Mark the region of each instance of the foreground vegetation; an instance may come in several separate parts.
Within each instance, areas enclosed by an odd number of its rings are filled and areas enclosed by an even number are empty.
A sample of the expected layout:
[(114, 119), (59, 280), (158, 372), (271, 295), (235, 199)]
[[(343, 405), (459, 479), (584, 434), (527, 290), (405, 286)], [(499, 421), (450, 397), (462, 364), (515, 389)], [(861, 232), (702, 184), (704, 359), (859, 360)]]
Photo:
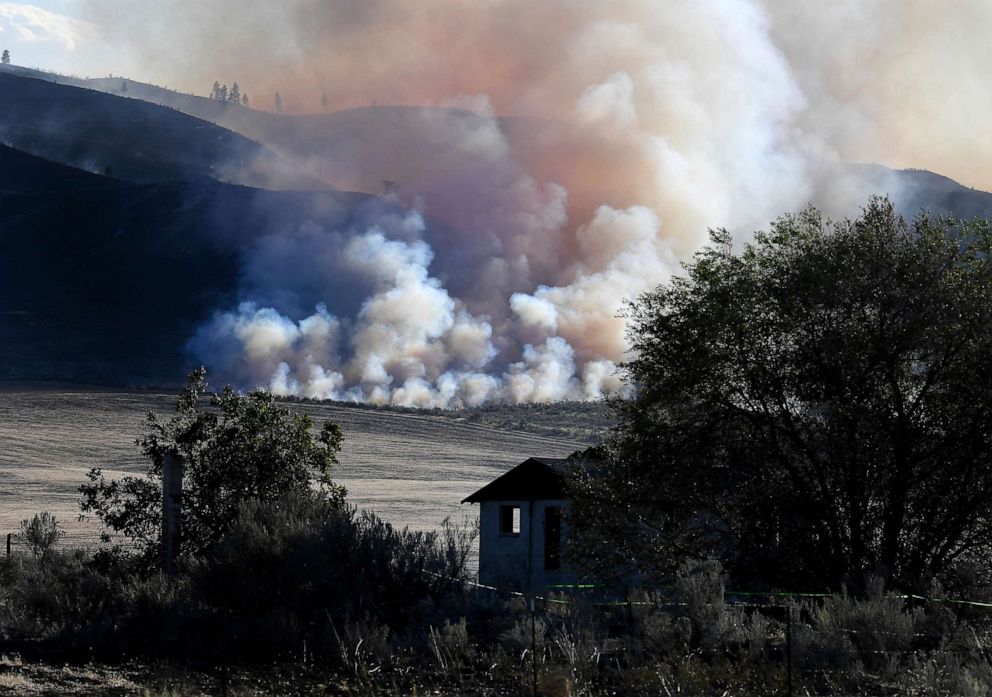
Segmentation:
[(686, 268), (686, 274), (642, 297), (630, 309), (629, 332), (634, 356), (625, 366), (628, 380), (639, 388), (633, 399), (616, 403), (619, 420), (605, 451), (610, 467), (593, 469), (577, 489), (581, 560), (600, 575), (640, 574), (664, 580), (687, 558), (721, 558), (737, 584), (753, 587), (864, 592), (867, 579), (881, 576), (895, 589), (923, 594), (933, 581), (957, 585), (960, 575), (992, 574), (992, 230), (988, 220), (964, 222), (925, 214), (906, 222), (887, 199), (874, 198), (855, 219), (833, 222), (812, 208), (780, 219), (738, 250), (726, 230), (714, 232), (712, 242)]
[(463, 584), (466, 534), (451, 526), (440, 536), (400, 533), (373, 517), (340, 510), (331, 513), (310, 501), (286, 499), (271, 507), (244, 506), (229, 537), (212, 557), (187, 568), (173, 584), (159, 574), (137, 574), (122, 561), (78, 552), (16, 555), (3, 561), (2, 650), (0, 689), (44, 678), (53, 685), (65, 674), (44, 666), (65, 665), (65, 671), (88, 675), (88, 693), (133, 694), (140, 686), (155, 694), (218, 694), (225, 685), (231, 694), (529, 694), (535, 681), (542, 695), (673, 694), (786, 695), (791, 678), (794, 694), (985, 695), (992, 693), (992, 609), (944, 602), (911, 602), (875, 584), (864, 597), (740, 596), (726, 592), (720, 566), (714, 562), (683, 566), (671, 587), (620, 598), (592, 591), (538, 599), (532, 614), (522, 597)]
[[(992, 232), (988, 226), (922, 217), (909, 226), (885, 200), (873, 200), (858, 220), (829, 225), (814, 211), (782, 219), (738, 255), (724, 232), (686, 269), (689, 274), (632, 305), (632, 337), (639, 353), (625, 368), (638, 388), (635, 398), (615, 405), (619, 421), (606, 443), (573, 458), (570, 563), (596, 582), (528, 596), (472, 583), (468, 560), (476, 530), (445, 521), (437, 533), (401, 531), (370, 513), (358, 513), (333, 477), (342, 434), (332, 422), (319, 425), (262, 391), (241, 395), (227, 388), (205, 405), (205, 374), (194, 372), (168, 420), (151, 415), (138, 445), (150, 463), (146, 476), (110, 480), (97, 468), (81, 488), (83, 508), (106, 526), (106, 545), (97, 551), (58, 551), (61, 530), (52, 515), (40, 514), (22, 524), (22, 550), (0, 562), (0, 689), (56, 661), (77, 661), (127, 681), (106, 691), (146, 688), (155, 693), (523, 694), (562, 695), (679, 694), (992, 695), (992, 375)], [(184, 463), (182, 534), (172, 545), (162, 543), (163, 471), (178, 458)], [(162, 564), (165, 549), (175, 550), (174, 563)]]

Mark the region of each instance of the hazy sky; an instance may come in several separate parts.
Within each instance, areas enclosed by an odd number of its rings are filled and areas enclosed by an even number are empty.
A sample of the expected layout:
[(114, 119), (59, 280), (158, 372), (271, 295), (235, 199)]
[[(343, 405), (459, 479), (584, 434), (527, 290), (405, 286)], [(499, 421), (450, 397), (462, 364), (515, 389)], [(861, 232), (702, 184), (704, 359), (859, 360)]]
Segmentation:
[(9, 49), (14, 64), (83, 76), (100, 76), (113, 72), (117, 74), (125, 72), (124, 66), (112, 43), (101, 40), (100, 28), (95, 24), (82, 18), (82, 3), (77, 0), (35, 0), (30, 3), (0, 2), (0, 50)]

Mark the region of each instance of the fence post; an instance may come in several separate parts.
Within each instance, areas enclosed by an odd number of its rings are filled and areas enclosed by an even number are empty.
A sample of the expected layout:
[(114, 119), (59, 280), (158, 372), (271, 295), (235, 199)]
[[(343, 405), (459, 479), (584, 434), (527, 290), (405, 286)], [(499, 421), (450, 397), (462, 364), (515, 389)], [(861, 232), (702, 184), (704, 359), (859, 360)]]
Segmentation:
[(532, 694), (536, 697), (538, 693), (538, 667), (536, 651), (536, 601), (535, 596), (531, 595), (529, 602), (531, 615), (532, 643)]
[(226, 650), (222, 659), (221, 682), (221, 697), (228, 697), (228, 664)]
[(793, 667), (792, 644), (792, 605), (786, 605), (786, 645), (787, 667), (787, 681), (788, 697), (793, 697)]

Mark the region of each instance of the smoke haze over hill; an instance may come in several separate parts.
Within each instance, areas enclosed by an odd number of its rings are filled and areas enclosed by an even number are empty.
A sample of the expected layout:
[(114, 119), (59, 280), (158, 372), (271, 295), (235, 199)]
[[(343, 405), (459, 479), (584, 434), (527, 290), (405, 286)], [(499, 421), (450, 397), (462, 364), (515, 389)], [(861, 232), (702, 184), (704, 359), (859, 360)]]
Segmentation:
[[(391, 143), (378, 172), (401, 183), (397, 198), (414, 211), (347, 230), (327, 225), (317, 210), (299, 229), (274, 231), (245, 256), (239, 307), (221, 308), (189, 344), (193, 354), (240, 384), (261, 384), (286, 393), (430, 406), (595, 397), (622, 389), (613, 369), (625, 352), (621, 304), (669, 278), (705, 240), (707, 227), (728, 226), (741, 240), (779, 214), (813, 203), (847, 214), (870, 193), (900, 194), (888, 181), (851, 176), (840, 161), (878, 161), (888, 165), (928, 167), (986, 188), (991, 143), (977, 133), (991, 116), (987, 41), (962, 39), (992, 27), (992, 10), (977, 2), (956, 4), (952, 10), (925, 2), (837, 3), (814, 11), (783, 0), (686, 2), (558, 0), (480, 2), (371, 0), (260, 2), (166, 0), (153, 5), (87, 0), (85, 16), (125, 49), (144, 73), (203, 92), (215, 79), (238, 80), (263, 109), (278, 89), (289, 111), (316, 112), (325, 93), (333, 109), (399, 104), (447, 107), (404, 111), (382, 135)], [(361, 158), (315, 136), (296, 155), (301, 168), (335, 186), (369, 190), (369, 171), (350, 166)], [(354, 153), (376, 148), (372, 141), (351, 143)], [(368, 119), (398, 113), (370, 108)]]

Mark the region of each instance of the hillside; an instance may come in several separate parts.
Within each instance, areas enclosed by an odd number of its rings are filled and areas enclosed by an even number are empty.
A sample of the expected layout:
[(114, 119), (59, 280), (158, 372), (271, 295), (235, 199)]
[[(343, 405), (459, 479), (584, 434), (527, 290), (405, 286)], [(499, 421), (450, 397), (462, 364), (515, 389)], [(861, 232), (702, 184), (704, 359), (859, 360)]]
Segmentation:
[(94, 174), (65, 165), (28, 154), (0, 143), (0, 192), (9, 193), (29, 193), (52, 192), (70, 190), (88, 190), (103, 189), (119, 185), (119, 181), (112, 178)]
[(315, 189), (326, 188), (314, 179), (301, 175), (285, 161), (263, 146), (239, 134), (181, 112), (137, 99), (130, 99), (78, 87), (19, 75), (7, 68), (0, 71), (0, 142), (26, 152), (87, 171), (101, 173), (140, 183), (192, 180), (210, 178), (253, 186), (280, 189)]
[[(439, 199), (474, 167), (502, 166), (486, 160), (501, 148), (492, 138), (503, 138), (514, 161), (540, 181), (555, 181), (569, 189), (569, 212), (571, 219), (588, 219), (601, 202), (620, 207), (637, 204), (636, 194), (607, 174), (616, 168), (601, 166), (606, 159), (618, 160), (624, 157), (591, 135), (563, 122), (523, 117), (500, 117), (495, 120), (463, 109), (428, 106), (375, 105), (317, 114), (279, 114), (178, 92), (138, 82), (114, 78), (83, 80), (86, 86), (167, 106), (228, 128), (256, 140), (296, 163), (304, 173), (336, 188), (379, 194), (387, 181), (397, 183), (399, 196), (409, 204), (423, 196), (432, 202), (432, 214), (449, 223), (460, 224)], [(480, 144), (496, 145), (495, 152), (478, 151)]]
[[(436, 107), (372, 106), (322, 114), (288, 115), (250, 109), (131, 80), (115, 78), (98, 78), (76, 81), (88, 87), (164, 105), (223, 126), (258, 141), (288, 156), (301, 159), (312, 175), (339, 188), (378, 193), (384, 180), (399, 182), (405, 195), (415, 196), (423, 182), (443, 175), (447, 159), (453, 156), (449, 136), (485, 128), (490, 120), (468, 111)], [(588, 141), (590, 133), (580, 134), (569, 124), (533, 118), (501, 117), (495, 120), (515, 157), (537, 177), (565, 184), (574, 199), (588, 198), (582, 194), (595, 192), (604, 200), (621, 207), (637, 202), (616, 183), (596, 175), (602, 170), (594, 159), (611, 156), (606, 147), (585, 155), (575, 146), (579, 136)], [(914, 216), (921, 208), (964, 217), (992, 217), (992, 194), (963, 186), (942, 175), (922, 170), (895, 170), (879, 165), (851, 164), (838, 168), (836, 189), (860, 192), (889, 192), (905, 215)], [(588, 217), (589, 211), (572, 210), (574, 217)], [(49, 79), (70, 79), (37, 72)]]
[(502, 117), (495, 120), (462, 109), (416, 106), (371, 106), (319, 114), (296, 115), (279, 114), (180, 92), (124, 78), (75, 78), (22, 68), (10, 68), (20, 74), (42, 80), (51, 80), (164, 106), (219, 125), (260, 142), (289, 159), (310, 176), (339, 189), (380, 193), (386, 181), (397, 182), (405, 202), (444, 186), (447, 176), (460, 176), (473, 153), (475, 135), (488, 140), (494, 123), (523, 167), (541, 179), (559, 182), (573, 192), (571, 213), (577, 220), (590, 217), (592, 209), (574, 206), (576, 201), (594, 198), (585, 194), (593, 192), (606, 198), (597, 200), (619, 206), (636, 204), (633, 194), (605, 175), (598, 159), (617, 156), (604, 146), (589, 154), (576, 146), (580, 136), (588, 144), (590, 136), (565, 123), (534, 118)]
[[(464, 153), (460, 152), (458, 135), (485, 131), (493, 121), (468, 111), (437, 107), (373, 106), (320, 114), (287, 115), (240, 106), (123, 78), (76, 78), (8, 65), (6, 71), (40, 80), (55, 81), (166, 107), (221, 126), (262, 144), (292, 160), (308, 180), (346, 190), (380, 193), (386, 180), (398, 183), (404, 200), (412, 201), (441, 180)], [(570, 124), (533, 118), (500, 117), (495, 122), (513, 154), (527, 170), (540, 179), (562, 183), (570, 191), (571, 218), (587, 220), (592, 210), (575, 207), (578, 200), (594, 200), (621, 207), (637, 203), (634, 195), (621, 184), (599, 175), (607, 170), (599, 160), (620, 155), (611, 152), (608, 143), (594, 143), (592, 153), (575, 147), (580, 137), (589, 148), (590, 133), (580, 133)], [(835, 191), (862, 197), (871, 192), (891, 194), (903, 214), (913, 216), (922, 208), (965, 217), (992, 216), (992, 195), (962, 186), (947, 177), (922, 170), (894, 170), (878, 165), (840, 165), (833, 182), (826, 185), (828, 199)]]
[(105, 384), (174, 384), (189, 366), (183, 347), (196, 328), (215, 308), (235, 305), (243, 253), (265, 236), (295, 230), (312, 218), (329, 227), (346, 229), (391, 208), (389, 204), (365, 195), (334, 192), (272, 192), (210, 181), (135, 184), (92, 175), (0, 146), (0, 302), (0, 380), (55, 380)]
[(860, 166), (867, 180), (872, 182), (880, 189), (886, 188), (894, 191), (894, 197), (904, 215), (911, 217), (916, 215), (922, 208), (937, 214), (945, 214), (967, 219), (977, 217), (992, 218), (992, 193), (982, 191), (965, 187), (945, 176), (924, 170), (893, 170), (876, 165), (872, 166)]

